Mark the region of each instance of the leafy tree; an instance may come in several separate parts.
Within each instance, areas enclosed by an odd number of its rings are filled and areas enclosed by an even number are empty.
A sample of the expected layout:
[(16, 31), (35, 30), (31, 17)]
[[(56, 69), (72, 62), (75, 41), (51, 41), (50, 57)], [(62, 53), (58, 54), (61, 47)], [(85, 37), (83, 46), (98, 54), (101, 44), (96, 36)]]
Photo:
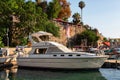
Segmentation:
[[(12, 23), (10, 20), (11, 15), (12, 13), (13, 5), (16, 6), (14, 4), (16, 3), (13, 1), (12, 9), (11, 10), (11, 5), (8, 3), (12, 2), (12, 0), (6, 1), (7, 0), (4, 0), (0, 1), (0, 18), (1, 16), (0, 21), (0, 25), (1, 23), (0, 28), (1, 32), (0, 30), (0, 35), (2, 38), (3, 36), (5, 41), (3, 42), (8, 41), (5, 39), (8, 39), (4, 37), (6, 36), (7, 37), (6, 35), (8, 30), (8, 28), (9, 30)], [(10, 36), (10, 38), (11, 38), (11, 37)]]
[(67, 0), (58, 0), (60, 4), (62, 7), (59, 13), (58, 18), (60, 18), (64, 20), (67, 20), (71, 15), (70, 4), (71, 3), (67, 2)]
[(43, 1), (41, 0), (34, 0), (38, 3), (36, 4), (39, 4)]
[(79, 13), (74, 13), (72, 17), (73, 17), (73, 23), (76, 25), (80, 23), (80, 18), (81, 18)]
[(104, 36), (103, 41), (110, 41), (105, 37)]
[(80, 34), (77, 34), (77, 39), (75, 40), (77, 40), (75, 44), (75, 45), (80, 44), (81, 44), (83, 40), (87, 40), (87, 46), (97, 46), (95, 45), (99, 38), (100, 37), (96, 36), (95, 32), (94, 32), (90, 30), (86, 30)]
[[(80, 18), (81, 18), (79, 13), (74, 13), (72, 17), (73, 17), (73, 23), (75, 26), (75, 33), (78, 31), (76, 31), (77, 29), (76, 28), (78, 25), (79, 23), (80, 25)], [(76, 33), (75, 35), (75, 41), (77, 36), (76, 35)]]
[[(5, 39), (7, 32), (8, 32), (10, 46), (14, 46), (24, 44), (22, 43), (26, 43), (25, 40), (26, 40), (28, 35), (31, 33), (42, 30), (45, 31), (47, 31), (46, 26), (48, 26), (48, 22), (47, 15), (42, 11), (41, 7), (37, 6), (36, 7), (36, 3), (31, 1), (31, 0), (26, 1), (24, 0), (0, 0), (0, 25), (1, 23), (0, 28), (0, 36), (4, 38), (5, 38), (3, 42), (6, 42), (6, 37)], [(54, 30), (51, 30), (51, 33), (54, 33), (56, 29), (52, 29)]]
[(59, 13), (61, 9), (60, 2), (59, 4), (58, 0), (52, 0), (52, 2), (49, 2), (49, 4), (47, 10), (47, 14), (49, 19), (57, 18)]
[[(36, 4), (34, 2), (30, 1), (27, 2), (26, 1), (23, 7), (22, 8), (23, 10), (24, 11), (19, 14), (17, 15), (19, 15), (19, 19), (20, 21), (16, 26), (16, 28), (19, 28), (18, 32), (16, 32), (18, 33), (14, 35), (18, 35), (16, 37), (16, 39), (20, 39), (17, 41), (21, 41), (22, 37), (23, 38), (27, 39), (25, 38), (31, 33), (42, 30), (45, 31), (45, 29), (44, 29), (48, 20), (47, 17), (47, 15), (43, 12), (42, 11), (41, 7), (36, 7)], [(20, 44), (22, 43), (17, 43)]]
[(60, 30), (58, 26), (57, 26), (52, 22), (48, 22), (46, 27), (46, 31), (52, 33), (54, 36), (59, 37), (59, 30)]
[(41, 7), (43, 12), (46, 12), (47, 10), (47, 1), (36, 0), (37, 6), (40, 6)]

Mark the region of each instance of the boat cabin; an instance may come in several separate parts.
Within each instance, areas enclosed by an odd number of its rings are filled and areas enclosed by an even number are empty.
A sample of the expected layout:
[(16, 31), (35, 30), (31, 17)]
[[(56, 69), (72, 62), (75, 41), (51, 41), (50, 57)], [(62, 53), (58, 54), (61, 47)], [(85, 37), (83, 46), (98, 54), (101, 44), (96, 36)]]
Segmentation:
[(32, 43), (32, 49), (30, 53), (31, 54), (43, 54), (58, 53), (62, 53), (65, 52), (63, 53), (71, 52), (71, 50), (70, 50), (65, 46), (56, 42), (49, 41), (49, 38), (53, 35), (51, 33), (43, 32), (44, 31), (39, 31), (39, 32), (31, 34), (30, 36), (30, 40)]
[(32, 49), (30, 53), (33, 54), (44, 54), (57, 53), (62, 53), (65, 52), (63, 53), (71, 52), (71, 50), (70, 50), (63, 45), (60, 44), (55, 42), (47, 41), (43, 41), (45, 42), (40, 42), (32, 45)]

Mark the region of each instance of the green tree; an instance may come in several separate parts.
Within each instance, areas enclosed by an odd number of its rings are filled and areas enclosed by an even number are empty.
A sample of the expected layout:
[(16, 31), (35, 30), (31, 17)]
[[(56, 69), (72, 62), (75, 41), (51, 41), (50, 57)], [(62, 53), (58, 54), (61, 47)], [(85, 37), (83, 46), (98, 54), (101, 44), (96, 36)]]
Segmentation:
[(59, 34), (60, 28), (57, 26), (52, 22), (48, 22), (46, 27), (46, 31), (52, 33), (54, 36), (59, 37), (60, 35)]
[(36, 0), (37, 6), (41, 7), (43, 12), (46, 12), (47, 10), (47, 1)]
[(52, 2), (49, 2), (49, 4), (47, 10), (47, 14), (49, 19), (57, 18), (59, 13), (61, 9), (60, 2), (59, 4), (58, 0), (52, 0)]
[[(7, 41), (7, 38), (5, 38), (5, 37), (8, 37), (6, 36), (8, 29), (10, 29), (10, 27), (12, 23), (12, 21), (11, 21), (11, 15), (14, 14), (12, 13), (13, 6), (16, 6), (16, 5), (14, 5), (16, 3), (13, 0), (9, 0), (10, 1), (2, 0), (0, 1), (0, 16), (1, 18), (0, 18), (0, 23), (1, 25), (0, 25), (0, 29), (1, 31), (0, 31), (0, 35), (1, 37), (4, 37), (4, 42), (6, 42), (6, 44), (8, 43), (6, 41)], [(13, 5), (10, 5), (10, 2), (12, 2), (13, 1)], [(10, 40), (11, 40), (11, 37), (10, 37)], [(12, 7), (11, 6), (12, 6)], [(10, 33), (10, 32), (9, 32)]]
[(80, 23), (80, 20), (81, 18), (79, 13), (74, 13), (72, 17), (73, 19), (73, 23), (76, 25)]
[(36, 4), (39, 4), (43, 1), (41, 0), (34, 0), (38, 3)]
[(105, 37), (104, 36), (103, 41), (110, 41)]
[(80, 34), (77, 34), (77, 39), (76, 44), (81, 44), (83, 40), (86, 40), (87, 44), (87, 46), (96, 46), (96, 44), (99, 38), (95, 33), (96, 32), (94, 32), (90, 30), (86, 30)]
[(80, 18), (81, 18), (79, 13), (74, 13), (72, 17), (73, 19), (73, 24), (75, 25), (75, 37), (74, 37), (76, 41), (76, 36), (77, 38), (76, 34), (77, 30), (76, 32), (77, 29), (76, 28), (78, 25), (79, 23), (80, 25)]
[(19, 15), (19, 19), (20, 21), (16, 26), (16, 27), (18, 31), (15, 35), (17, 35), (16, 38), (16, 39), (20, 39), (17, 41), (21, 41), (22, 37), (23, 38), (27, 39), (25, 38), (31, 33), (36, 32), (41, 30), (46, 31), (45, 29), (48, 19), (47, 20), (47, 15), (43, 12), (41, 7), (35, 5), (37, 4), (33, 3), (35, 2), (29, 1), (24, 3), (26, 4), (22, 7), (23, 11), (18, 14)]
[[(42, 11), (41, 7), (37, 6), (36, 7), (36, 3), (31, 1), (31, 0), (26, 1), (24, 0), (0, 0), (0, 25), (1, 23), (0, 28), (0, 36), (5, 38), (7, 33), (8, 30), (10, 47), (11, 46), (21, 45), (21, 43), (25, 43), (27, 41), (23, 41), (27, 39), (27, 37), (29, 34), (30, 33), (36, 32), (41, 30), (46, 31), (47, 31), (48, 22), (49, 22), (47, 18), (47, 15)], [(54, 33), (56, 29), (52, 30), (51, 29), (51, 33)], [(6, 40), (4, 39), (5, 41), (3, 42), (6, 42)]]

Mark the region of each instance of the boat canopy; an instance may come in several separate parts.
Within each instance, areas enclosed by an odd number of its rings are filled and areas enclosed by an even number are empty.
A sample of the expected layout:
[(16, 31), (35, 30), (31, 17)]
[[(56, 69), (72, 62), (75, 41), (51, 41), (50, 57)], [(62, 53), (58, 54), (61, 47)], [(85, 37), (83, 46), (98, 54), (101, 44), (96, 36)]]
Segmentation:
[(42, 31), (38, 31), (40, 32), (32, 33), (33, 34), (29, 35), (29, 38), (32, 43), (36, 43), (37, 41), (37, 43), (43, 41), (49, 41), (49, 39), (52, 35), (53, 34), (46, 32)]

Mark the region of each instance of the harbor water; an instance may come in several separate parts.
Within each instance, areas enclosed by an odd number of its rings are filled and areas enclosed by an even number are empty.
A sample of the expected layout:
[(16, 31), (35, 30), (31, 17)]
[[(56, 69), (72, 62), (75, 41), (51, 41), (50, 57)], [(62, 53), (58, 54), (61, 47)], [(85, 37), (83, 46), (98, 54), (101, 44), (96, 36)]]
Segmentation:
[(2, 68), (0, 71), (0, 80), (120, 80), (120, 70), (116, 69), (112, 69), (108, 68), (110, 69), (105, 68), (101, 68), (98, 70), (58, 70), (60, 71), (56, 70), (47, 70), (43, 69), (45, 70), (38, 69), (40, 70), (36, 69), (31, 69), (15, 68)]

